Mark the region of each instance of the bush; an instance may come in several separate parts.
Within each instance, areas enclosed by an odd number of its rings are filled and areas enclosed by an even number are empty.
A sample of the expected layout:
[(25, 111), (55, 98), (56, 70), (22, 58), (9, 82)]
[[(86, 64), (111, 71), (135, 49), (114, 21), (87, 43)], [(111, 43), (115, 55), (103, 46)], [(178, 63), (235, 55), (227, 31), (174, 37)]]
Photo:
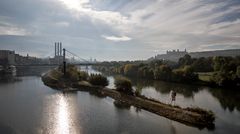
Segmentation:
[(89, 77), (89, 81), (92, 85), (103, 86), (107, 86), (109, 83), (106, 77), (100, 74), (91, 74)]
[(172, 70), (169, 66), (165, 65), (161, 65), (155, 69), (154, 74), (154, 78), (158, 80), (163, 80), (170, 81), (171, 80)]
[(198, 107), (195, 107), (191, 108), (188, 107), (184, 109), (189, 111), (198, 113), (202, 115), (206, 121), (213, 122), (215, 120), (215, 116), (213, 112), (211, 111), (205, 110)]
[(89, 76), (87, 72), (81, 71), (79, 72), (78, 73), (79, 81), (86, 81), (87, 80)]
[(125, 77), (124, 77), (119, 76), (115, 78), (115, 82), (114, 83), (117, 90), (123, 92), (127, 94), (133, 95), (133, 91), (131, 81)]
[(126, 64), (124, 67), (124, 75), (129, 76), (137, 76), (137, 74), (138, 66), (133, 64)]
[(72, 81), (78, 81), (79, 80), (78, 75), (78, 70), (76, 66), (69, 64), (68, 64), (66, 68), (66, 78), (68, 78)]
[(212, 82), (218, 85), (219, 86), (227, 86), (232, 87), (237, 86), (238, 83), (236, 74), (234, 74), (234, 72), (218, 71), (220, 72), (215, 72), (210, 78), (211, 82)]
[(190, 82), (197, 81), (198, 79), (198, 74), (195, 74), (192, 67), (187, 65), (188, 66), (184, 66), (184, 68), (178, 69), (173, 70), (172, 79), (172, 81), (181, 82)]

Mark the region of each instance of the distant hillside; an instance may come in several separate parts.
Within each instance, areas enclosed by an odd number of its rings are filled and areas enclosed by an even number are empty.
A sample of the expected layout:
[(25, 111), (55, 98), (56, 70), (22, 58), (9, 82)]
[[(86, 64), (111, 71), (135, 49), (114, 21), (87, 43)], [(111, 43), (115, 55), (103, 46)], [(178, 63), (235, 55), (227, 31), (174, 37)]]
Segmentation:
[(187, 52), (186, 50), (184, 51), (175, 50), (171, 51), (167, 51), (167, 53), (166, 54), (162, 54), (156, 55), (156, 56), (149, 59), (149, 60), (160, 59), (168, 60), (177, 62), (179, 58), (183, 57), (185, 54), (189, 54), (192, 58), (209, 57), (220, 56), (230, 56), (234, 57), (236, 56), (240, 56), (240, 49), (231, 49), (227, 50), (220, 50), (210, 51), (194, 52)]

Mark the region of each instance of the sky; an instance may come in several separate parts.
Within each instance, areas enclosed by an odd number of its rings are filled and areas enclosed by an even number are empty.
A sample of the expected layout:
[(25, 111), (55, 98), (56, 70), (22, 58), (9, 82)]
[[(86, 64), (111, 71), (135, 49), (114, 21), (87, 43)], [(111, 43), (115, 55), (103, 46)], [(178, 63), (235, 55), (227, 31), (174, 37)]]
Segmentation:
[(163, 54), (168, 50), (177, 49), (191, 51), (201, 51), (229, 49), (240, 49), (240, 0), (0, 0), (0, 49), (15, 50), (16, 53), (40, 57), (48, 57), (54, 55), (54, 42), (62, 42), (64, 48), (76, 54), (82, 58), (88, 59), (92, 57), (100, 61), (109, 60), (145, 60), (157, 54)]

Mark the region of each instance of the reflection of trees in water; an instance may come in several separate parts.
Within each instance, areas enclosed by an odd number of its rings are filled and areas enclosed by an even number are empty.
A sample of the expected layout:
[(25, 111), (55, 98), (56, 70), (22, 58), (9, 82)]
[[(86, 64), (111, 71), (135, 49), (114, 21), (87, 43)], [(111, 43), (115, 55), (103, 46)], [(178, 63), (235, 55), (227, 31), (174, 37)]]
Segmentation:
[(170, 120), (170, 133), (173, 134), (177, 134), (177, 132), (172, 120)]
[(41, 74), (46, 72), (50, 70), (51, 69), (56, 68), (53, 66), (25, 66), (23, 67), (17, 67), (17, 75), (20, 76), (41, 76)]
[(227, 89), (210, 89), (212, 90), (208, 90), (212, 93), (212, 95), (218, 99), (223, 109), (229, 109), (230, 112), (234, 111), (235, 107), (239, 112), (240, 110), (240, 92), (239, 90)]
[(144, 79), (131, 79), (133, 86), (135, 86), (137, 91), (141, 92), (143, 88), (151, 87), (155, 88), (156, 91), (161, 93), (164, 94), (168, 94), (171, 90), (175, 90), (177, 93), (181, 94), (185, 97), (193, 97), (195, 93), (197, 93), (201, 87), (192, 85), (181, 84), (177, 83), (173, 83), (161, 81), (148, 80)]
[(0, 133), (3, 134), (16, 134), (16, 133), (13, 128), (5, 124), (0, 123)]
[[(168, 94), (173, 88), (178, 94), (182, 94), (185, 98), (193, 97), (195, 93), (196, 93), (199, 91), (204, 89), (203, 87), (194, 85), (190, 85), (175, 83), (166, 82), (162, 81), (158, 81), (142, 79), (138, 79), (130, 78), (131, 82), (132, 80), (132, 85), (135, 86), (136, 90), (140, 92), (141, 93), (143, 88), (152, 87), (158, 92), (162, 93), (163, 94)], [(229, 109), (229, 111), (233, 111), (236, 108), (239, 112), (240, 110), (240, 89), (239, 91), (230, 89), (217, 89), (209, 88), (209, 92), (215, 97), (218, 99), (223, 109)]]
[(1, 75), (0, 78), (0, 83), (10, 83), (19, 81), (21, 80), (14, 75), (10, 74), (6, 75)]

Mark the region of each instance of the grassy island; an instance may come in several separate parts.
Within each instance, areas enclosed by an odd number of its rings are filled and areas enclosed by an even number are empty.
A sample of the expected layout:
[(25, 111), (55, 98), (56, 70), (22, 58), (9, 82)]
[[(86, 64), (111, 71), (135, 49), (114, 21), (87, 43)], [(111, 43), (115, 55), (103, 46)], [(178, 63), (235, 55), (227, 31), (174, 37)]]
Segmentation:
[(130, 108), (130, 106), (134, 106), (140, 109), (144, 109), (145, 110), (167, 118), (188, 125), (200, 128), (200, 129), (204, 128), (213, 129), (214, 127), (214, 123), (215, 117), (213, 112), (209, 111), (199, 108), (182, 108), (178, 106), (174, 106), (160, 102), (154, 99), (148, 98), (133, 91), (131, 86), (131, 82), (126, 78), (116, 78), (115, 83), (116, 89), (111, 89), (104, 87), (109, 84), (106, 78), (100, 74), (94, 74), (89, 76), (86, 72), (80, 71), (73, 65), (68, 65), (67, 70), (65, 75), (63, 75), (61, 66), (48, 72), (42, 76), (42, 81), (43, 79), (44, 84), (55, 89), (62, 90), (63, 92), (82, 91), (86, 91), (99, 96), (100, 97), (105, 97), (107, 96), (112, 98), (115, 100), (114, 104), (118, 107)]

